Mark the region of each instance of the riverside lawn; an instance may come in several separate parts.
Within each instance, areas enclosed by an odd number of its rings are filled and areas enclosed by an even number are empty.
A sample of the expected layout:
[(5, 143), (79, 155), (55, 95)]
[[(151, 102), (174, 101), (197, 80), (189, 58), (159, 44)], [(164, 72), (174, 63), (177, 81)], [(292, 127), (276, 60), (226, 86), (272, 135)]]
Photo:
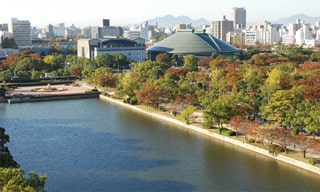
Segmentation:
[(131, 105), (123, 102), (123, 101), (100, 94), (100, 99), (109, 103), (118, 105), (142, 114), (149, 116), (158, 120), (162, 120), (179, 126), (183, 128), (186, 128), (191, 131), (197, 133), (217, 139), (221, 141), (235, 145), (257, 153), (271, 158), (300, 168), (309, 171), (310, 173), (314, 173), (320, 175), (320, 167), (318, 164), (312, 165), (309, 163), (310, 157), (303, 159), (301, 154), (297, 152), (292, 152), (291, 150), (288, 154), (282, 153), (278, 153), (277, 155), (270, 153), (266, 146), (264, 146), (261, 144), (254, 143), (252, 144), (247, 142), (243, 136), (237, 136), (239, 137), (231, 136), (232, 137), (220, 135), (217, 129), (208, 129), (204, 128), (200, 125), (195, 125), (187, 124), (181, 121), (176, 117), (172, 115), (167, 112), (158, 111), (150, 107), (138, 105)]

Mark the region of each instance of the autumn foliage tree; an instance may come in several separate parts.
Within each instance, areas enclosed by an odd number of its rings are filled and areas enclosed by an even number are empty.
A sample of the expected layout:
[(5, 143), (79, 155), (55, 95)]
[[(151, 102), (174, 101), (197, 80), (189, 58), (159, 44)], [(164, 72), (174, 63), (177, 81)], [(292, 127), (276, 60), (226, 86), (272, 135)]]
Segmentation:
[(141, 104), (147, 105), (156, 108), (160, 105), (159, 104), (163, 102), (163, 98), (165, 98), (165, 92), (163, 88), (158, 86), (150, 85), (143, 90), (137, 94), (137, 101)]
[(305, 133), (301, 133), (297, 136), (296, 136), (295, 140), (295, 144), (296, 144), (298, 149), (299, 149), (303, 156), (303, 158), (306, 158), (306, 154), (308, 150), (312, 148), (314, 145), (315, 140), (311, 139), (309, 139)]
[(291, 130), (281, 128), (277, 128), (276, 127), (275, 132), (278, 136), (277, 143), (280, 147), (284, 149), (285, 153), (289, 152), (288, 151), (288, 146), (290, 146), (293, 142), (294, 139), (290, 131)]
[(167, 53), (161, 53), (156, 56), (156, 60), (157, 62), (161, 62), (165, 63), (169, 65), (171, 65), (172, 61), (171, 60), (171, 55)]
[(113, 89), (116, 85), (116, 78), (114, 76), (110, 75), (106, 75), (102, 76), (99, 76), (97, 80), (97, 82), (98, 86), (105, 87), (113, 87)]
[(82, 76), (83, 67), (79, 66), (71, 66), (69, 70), (71, 74), (79, 78)]

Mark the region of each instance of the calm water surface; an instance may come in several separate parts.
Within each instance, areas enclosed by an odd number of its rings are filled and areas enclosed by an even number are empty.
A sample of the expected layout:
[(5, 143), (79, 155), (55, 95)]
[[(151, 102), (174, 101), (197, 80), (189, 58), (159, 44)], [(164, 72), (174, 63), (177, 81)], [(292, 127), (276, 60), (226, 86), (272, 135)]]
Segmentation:
[(134, 112), (96, 99), (75, 100), (16, 104), (0, 104), (0, 126), (4, 127), (12, 139), (8, 146), (16, 161), (20, 164), (22, 169), (28, 172), (33, 170), (41, 174), (47, 173), (49, 177), (46, 184), (47, 191), (87, 192), (110, 191), (264, 191), (320, 191), (319, 176), (284, 164), (222, 142), (199, 135)]

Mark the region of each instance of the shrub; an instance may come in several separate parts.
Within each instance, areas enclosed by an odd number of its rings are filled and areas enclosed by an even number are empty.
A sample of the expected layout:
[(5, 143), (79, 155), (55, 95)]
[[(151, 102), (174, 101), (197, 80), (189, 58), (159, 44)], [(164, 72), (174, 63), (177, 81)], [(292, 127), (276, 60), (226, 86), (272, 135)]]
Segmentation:
[(279, 153), (284, 152), (284, 149), (281, 147), (277, 145), (274, 145), (274, 144), (270, 146), (270, 152), (278, 154)]
[(226, 136), (234, 136), (237, 134), (233, 131), (225, 128), (220, 128), (219, 131), (220, 134)]
[(317, 159), (315, 158), (311, 158), (310, 160), (309, 158), (309, 163), (313, 165), (316, 165), (317, 161)]

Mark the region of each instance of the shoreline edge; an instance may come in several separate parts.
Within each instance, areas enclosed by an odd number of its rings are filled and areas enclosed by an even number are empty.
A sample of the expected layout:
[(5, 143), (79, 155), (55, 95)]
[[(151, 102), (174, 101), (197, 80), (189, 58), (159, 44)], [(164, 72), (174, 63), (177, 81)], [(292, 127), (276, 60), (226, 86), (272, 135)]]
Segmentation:
[(100, 94), (99, 99), (107, 102), (121, 106), (146, 115), (154, 118), (158, 120), (162, 120), (188, 129), (194, 132), (217, 139), (221, 141), (235, 145), (240, 147), (257, 153), (271, 158), (300, 168), (316, 174), (320, 175), (320, 168), (285, 156), (280, 154), (276, 155), (276, 156), (268, 152), (269, 151), (252, 145), (248, 143), (237, 140), (215, 133), (203, 128), (192, 125), (188, 125), (180, 121), (163, 115), (150, 112), (150, 111), (139, 108), (133, 105), (127, 104), (119, 100)]

